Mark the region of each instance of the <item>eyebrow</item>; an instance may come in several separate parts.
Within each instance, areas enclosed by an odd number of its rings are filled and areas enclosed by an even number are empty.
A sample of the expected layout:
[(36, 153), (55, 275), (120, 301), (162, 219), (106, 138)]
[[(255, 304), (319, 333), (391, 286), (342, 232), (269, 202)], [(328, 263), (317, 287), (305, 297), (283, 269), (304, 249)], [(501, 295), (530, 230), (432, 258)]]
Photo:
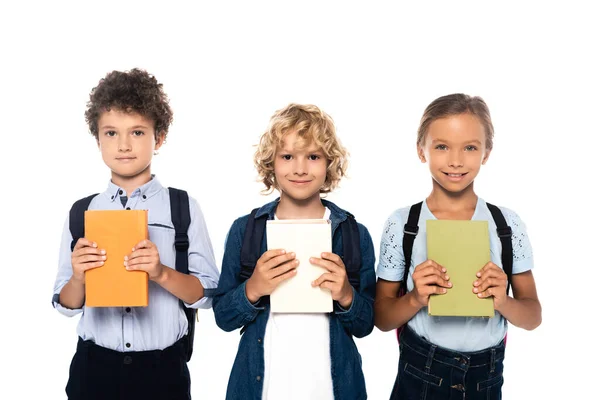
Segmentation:
[[(147, 126), (143, 125), (138, 125), (134, 126), (129, 128), (130, 129), (151, 129)], [(111, 125), (105, 125), (100, 128), (101, 129), (117, 129), (117, 128)]]
[[(482, 144), (480, 140), (476, 139), (474, 140), (472, 140), (464, 142), (464, 144), (475, 143), (479, 144), (480, 145)], [(438, 139), (433, 139), (432, 142), (434, 143), (439, 142), (443, 142), (443, 143), (447, 142), (446, 140)]]

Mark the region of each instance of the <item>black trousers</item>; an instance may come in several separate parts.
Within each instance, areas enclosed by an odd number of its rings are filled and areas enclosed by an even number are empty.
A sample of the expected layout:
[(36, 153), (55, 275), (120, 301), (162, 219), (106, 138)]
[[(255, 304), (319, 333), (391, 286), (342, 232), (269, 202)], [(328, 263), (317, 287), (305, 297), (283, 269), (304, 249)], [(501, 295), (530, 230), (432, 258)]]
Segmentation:
[(137, 399), (150, 400), (190, 400), (190, 377), (185, 356), (183, 340), (180, 340), (173, 345), (163, 350), (136, 352), (118, 352), (98, 346), (90, 341), (83, 341), (80, 337), (76, 352), (71, 363), (66, 391), (69, 400), (133, 400)]

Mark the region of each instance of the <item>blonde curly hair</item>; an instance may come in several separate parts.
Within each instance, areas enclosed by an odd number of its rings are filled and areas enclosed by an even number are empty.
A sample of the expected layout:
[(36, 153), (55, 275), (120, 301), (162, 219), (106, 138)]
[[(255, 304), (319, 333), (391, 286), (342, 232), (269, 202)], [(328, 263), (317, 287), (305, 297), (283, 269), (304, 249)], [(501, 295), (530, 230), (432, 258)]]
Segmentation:
[(278, 149), (283, 145), (283, 140), (286, 134), (295, 132), (306, 146), (313, 143), (322, 149), (327, 160), (327, 172), (325, 182), (319, 193), (328, 193), (337, 187), (342, 177), (346, 175), (349, 154), (336, 135), (335, 127), (331, 117), (314, 105), (303, 105), (292, 103), (282, 109), (277, 110), (271, 118), (267, 130), (262, 134), (254, 156), (254, 163), (259, 175), (259, 180), (265, 185), (264, 194), (268, 194), (279, 188), (275, 179), (274, 166), (275, 157)]

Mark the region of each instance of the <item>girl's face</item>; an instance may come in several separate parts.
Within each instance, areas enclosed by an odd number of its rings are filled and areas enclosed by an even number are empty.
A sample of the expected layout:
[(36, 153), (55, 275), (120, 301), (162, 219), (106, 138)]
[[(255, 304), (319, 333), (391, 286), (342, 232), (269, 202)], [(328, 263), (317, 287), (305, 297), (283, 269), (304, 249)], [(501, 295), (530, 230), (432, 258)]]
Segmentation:
[(425, 137), (424, 145), (418, 147), (418, 153), (422, 163), (428, 163), (434, 183), (451, 193), (460, 193), (471, 186), (480, 169), (481, 165), (485, 164), (491, 152), (486, 149), (486, 135), (484, 127), (476, 116), (466, 113), (438, 119), (431, 123)]
[(311, 199), (311, 197), (320, 197), (320, 190), (323, 186), (325, 182), (327, 174), (327, 160), (321, 148), (314, 143), (303, 143), (295, 131), (284, 135), (282, 146), (277, 149), (274, 164), (275, 181), (278, 189), (280, 190), (282, 198), (288, 197), (296, 201), (302, 201)]

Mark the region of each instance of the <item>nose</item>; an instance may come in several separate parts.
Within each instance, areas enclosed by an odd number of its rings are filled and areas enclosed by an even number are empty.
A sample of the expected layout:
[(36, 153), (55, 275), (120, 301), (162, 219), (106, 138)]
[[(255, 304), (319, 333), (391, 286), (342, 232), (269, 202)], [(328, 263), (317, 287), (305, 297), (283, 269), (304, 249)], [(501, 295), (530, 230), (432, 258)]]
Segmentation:
[(455, 149), (457, 150), (452, 150), (449, 154), (448, 165), (451, 167), (456, 168), (463, 167), (464, 162), (463, 159), (464, 154), (462, 150), (460, 149)]
[(119, 135), (118, 144), (118, 148), (119, 152), (127, 152), (131, 151), (131, 140), (129, 135)]
[(306, 175), (307, 173), (307, 160), (301, 157), (299, 157), (295, 160), (294, 167), (294, 174), (297, 175)]

